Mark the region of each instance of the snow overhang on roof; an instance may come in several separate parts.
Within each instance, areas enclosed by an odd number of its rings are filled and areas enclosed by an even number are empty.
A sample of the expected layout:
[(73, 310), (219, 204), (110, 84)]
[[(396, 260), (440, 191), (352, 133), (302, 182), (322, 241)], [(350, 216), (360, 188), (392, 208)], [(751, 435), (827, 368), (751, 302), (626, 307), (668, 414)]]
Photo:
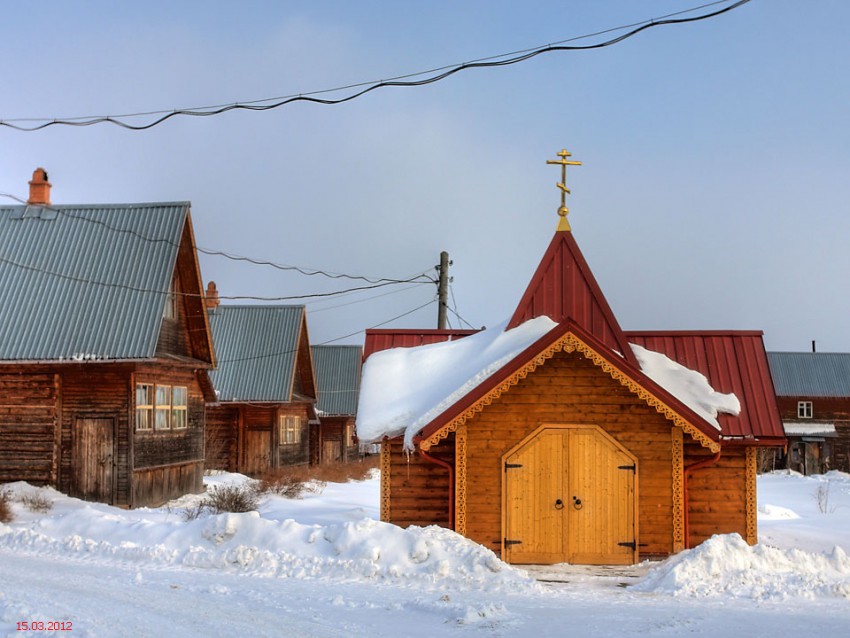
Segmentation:
[(357, 423), (358, 435), (365, 443), (404, 435), (405, 448), (412, 449), (421, 430), (423, 439), (434, 436), (446, 425), (465, 411), (481, 393), (498, 391), (495, 386), (503, 383), (505, 375), (533, 363), (539, 353), (568, 338), (595, 355), (613, 364), (618, 370), (611, 373), (630, 385), (648, 389), (652, 395), (648, 401), (711, 448), (716, 447), (721, 430), (716, 418), (718, 412), (736, 413), (741, 408), (736, 396), (716, 393), (703, 375), (679, 365), (661, 354), (642, 349), (645, 370), (638, 370), (619, 353), (615, 353), (579, 327), (569, 322), (558, 324), (547, 317), (538, 317), (506, 332), (504, 324), (457, 341), (410, 348), (398, 348), (375, 353), (364, 364)]
[(837, 435), (835, 427), (833, 423), (801, 422), (783, 422), (784, 429), (787, 436), (805, 436), (836, 437)]

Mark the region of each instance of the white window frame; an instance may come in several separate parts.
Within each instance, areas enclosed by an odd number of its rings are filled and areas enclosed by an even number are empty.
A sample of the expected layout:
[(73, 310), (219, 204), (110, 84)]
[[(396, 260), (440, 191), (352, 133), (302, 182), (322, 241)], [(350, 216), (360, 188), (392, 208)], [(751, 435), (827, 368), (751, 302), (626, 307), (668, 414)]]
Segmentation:
[(797, 406), (797, 417), (803, 419), (809, 419), (813, 418), (813, 401), (798, 401)]
[[(136, 416), (135, 429), (138, 431), (151, 431), (153, 427), (154, 389), (154, 384), (150, 383), (141, 382), (136, 384)], [(147, 399), (148, 403), (139, 403), (140, 396), (139, 393), (142, 388), (146, 388)]]
[[(171, 427), (175, 430), (186, 429), (188, 426), (188, 390), (186, 386), (173, 386), (171, 393)], [(177, 394), (182, 394), (181, 400), (178, 402)]]
[(301, 418), (298, 416), (281, 414), (279, 422), (279, 440), (281, 446), (296, 445), (301, 443)]

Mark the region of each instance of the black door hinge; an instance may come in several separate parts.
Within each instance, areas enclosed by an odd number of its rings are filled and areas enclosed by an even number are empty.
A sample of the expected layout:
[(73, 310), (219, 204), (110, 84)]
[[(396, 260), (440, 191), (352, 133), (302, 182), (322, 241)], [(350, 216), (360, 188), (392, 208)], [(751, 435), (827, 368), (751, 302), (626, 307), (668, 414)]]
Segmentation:
[(523, 467), (523, 465), (521, 464), (517, 464), (505, 463), (505, 472), (509, 469), (514, 469)]
[(635, 551), (637, 546), (636, 541), (631, 541), (633, 542), (622, 542), (618, 543), (618, 546), (622, 546), (630, 548), (633, 551)]
[(624, 465), (618, 466), (618, 469), (625, 470), (629, 470), (635, 472), (636, 472), (636, 465), (632, 464), (634, 465)]
[(505, 538), (503, 541), (504, 546), (507, 547), (514, 545), (522, 544), (522, 541), (518, 540), (509, 540)]

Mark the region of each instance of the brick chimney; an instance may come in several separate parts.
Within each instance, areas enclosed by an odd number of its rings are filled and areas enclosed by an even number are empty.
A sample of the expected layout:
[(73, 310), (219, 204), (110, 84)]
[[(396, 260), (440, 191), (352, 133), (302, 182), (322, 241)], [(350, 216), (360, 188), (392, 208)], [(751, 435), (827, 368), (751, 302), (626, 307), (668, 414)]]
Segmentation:
[(32, 179), (29, 183), (30, 189), (28, 204), (47, 206), (51, 205), (50, 196), (51, 185), (48, 181), (48, 176), (46, 170), (39, 167), (33, 173)]
[(220, 302), (217, 289), (214, 281), (210, 281), (207, 287), (205, 297), (205, 304), (207, 309), (216, 309)]

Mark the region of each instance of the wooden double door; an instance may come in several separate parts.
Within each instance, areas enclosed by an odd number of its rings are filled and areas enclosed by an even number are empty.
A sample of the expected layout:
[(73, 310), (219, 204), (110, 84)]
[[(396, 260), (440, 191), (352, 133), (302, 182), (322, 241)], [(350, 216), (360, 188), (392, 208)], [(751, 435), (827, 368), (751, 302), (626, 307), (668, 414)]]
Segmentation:
[(638, 558), (636, 543), (637, 527), (636, 495), (637, 465), (635, 457), (598, 426), (545, 425), (538, 429), (503, 457), (504, 468), (503, 503), (504, 556), (507, 562), (525, 564), (550, 564), (564, 562), (579, 564), (633, 564)]

